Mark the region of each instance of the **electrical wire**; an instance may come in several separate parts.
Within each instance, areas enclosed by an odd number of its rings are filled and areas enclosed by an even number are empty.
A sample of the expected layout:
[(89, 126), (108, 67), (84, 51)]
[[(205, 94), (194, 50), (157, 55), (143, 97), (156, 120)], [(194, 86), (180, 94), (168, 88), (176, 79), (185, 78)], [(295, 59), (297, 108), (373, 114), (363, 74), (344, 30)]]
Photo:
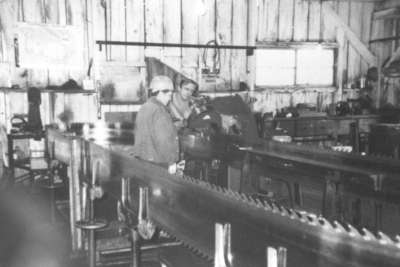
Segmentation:
[[(215, 48), (214, 51), (212, 69), (207, 63), (208, 48), (204, 48), (202, 58), (203, 64), (205, 68), (214, 70), (212, 71), (215, 72), (217, 71), (215, 70), (220, 70), (221, 66), (220, 49), (221, 48)], [(215, 40), (211, 40), (207, 42), (206, 45), (213, 45), (218, 46), (218, 42)]]

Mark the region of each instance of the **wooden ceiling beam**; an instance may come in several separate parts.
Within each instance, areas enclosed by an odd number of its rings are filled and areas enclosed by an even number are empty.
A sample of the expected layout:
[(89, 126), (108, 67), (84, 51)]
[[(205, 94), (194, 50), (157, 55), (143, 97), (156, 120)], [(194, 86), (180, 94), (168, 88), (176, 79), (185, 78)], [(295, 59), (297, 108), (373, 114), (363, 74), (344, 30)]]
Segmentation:
[(377, 62), (378, 62), (377, 58), (368, 48), (358, 37), (350, 27), (345, 23), (343, 21), (339, 16), (332, 8), (327, 5), (325, 5), (322, 10), (324, 15), (323, 17), (327, 22), (332, 24), (341, 29), (351, 44), (366, 61), (369, 64), (373, 66), (377, 66)]
[(387, 19), (400, 18), (400, 7), (396, 7), (398, 8), (390, 8), (382, 10), (375, 11), (373, 14), (373, 19), (376, 20), (383, 19)]

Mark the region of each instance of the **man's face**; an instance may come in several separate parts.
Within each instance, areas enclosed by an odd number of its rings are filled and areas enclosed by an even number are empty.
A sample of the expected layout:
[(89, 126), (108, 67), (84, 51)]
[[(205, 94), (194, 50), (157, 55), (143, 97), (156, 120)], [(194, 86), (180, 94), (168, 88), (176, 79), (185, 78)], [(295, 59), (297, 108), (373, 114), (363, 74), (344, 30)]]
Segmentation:
[(183, 100), (189, 100), (191, 96), (192, 96), (196, 89), (195, 85), (191, 83), (187, 83), (189, 84), (184, 84), (180, 89), (180, 93)]
[(165, 105), (167, 105), (169, 101), (170, 101), (172, 96), (173, 88), (172, 82), (170, 83), (165, 82), (165, 83), (160, 84), (161, 87), (160, 88), (159, 94), (157, 95), (157, 99), (162, 103)]

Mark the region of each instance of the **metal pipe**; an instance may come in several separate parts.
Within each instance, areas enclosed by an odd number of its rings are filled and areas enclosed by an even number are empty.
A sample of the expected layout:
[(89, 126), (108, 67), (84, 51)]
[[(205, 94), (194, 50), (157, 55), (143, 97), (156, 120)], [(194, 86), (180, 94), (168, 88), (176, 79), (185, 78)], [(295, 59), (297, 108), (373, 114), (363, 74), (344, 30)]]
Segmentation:
[[(88, 250), (89, 248), (89, 266), (91, 267), (95, 267), (96, 265), (96, 245), (95, 234), (95, 230), (91, 229), (87, 231), (89, 231)], [(90, 196), (89, 205), (89, 220), (90, 222), (94, 222), (95, 211), (94, 210), (94, 203), (95, 199), (91, 192)], [(100, 160), (96, 160), (93, 165), (92, 168), (92, 177), (91, 184), (92, 188), (95, 186), (96, 182), (98, 167), (100, 163)], [(93, 189), (88, 189), (91, 190)]]
[[(182, 245), (182, 243), (178, 241), (173, 241), (175, 242), (169, 242), (157, 244), (148, 245), (140, 246), (140, 250), (143, 251), (154, 249), (169, 247), (173, 247)], [(99, 253), (102, 255), (109, 255), (119, 253), (126, 253), (131, 252), (132, 248), (130, 247), (124, 247), (126, 248), (112, 249), (103, 250)]]
[(114, 45), (135, 46), (146, 46), (167, 47), (192, 48), (200, 48), (221, 49), (228, 49), (249, 50), (255, 50), (257, 46), (253, 46), (227, 45), (217, 45), (197, 44), (193, 44), (171, 43), (167, 43), (145, 42), (136, 42), (114, 41), (102, 41), (98, 40), (97, 39), (96, 44), (98, 44), (101, 50), (102, 45)]
[(93, 230), (88, 230), (89, 232), (89, 242), (88, 246), (89, 250), (89, 267), (95, 267), (96, 265), (96, 252), (95, 235), (95, 231)]
[(140, 237), (138, 232), (136, 228), (132, 228), (134, 229), (131, 229), (131, 239), (132, 237), (131, 246), (132, 256), (131, 267), (140, 267), (141, 263), (141, 256), (140, 241)]

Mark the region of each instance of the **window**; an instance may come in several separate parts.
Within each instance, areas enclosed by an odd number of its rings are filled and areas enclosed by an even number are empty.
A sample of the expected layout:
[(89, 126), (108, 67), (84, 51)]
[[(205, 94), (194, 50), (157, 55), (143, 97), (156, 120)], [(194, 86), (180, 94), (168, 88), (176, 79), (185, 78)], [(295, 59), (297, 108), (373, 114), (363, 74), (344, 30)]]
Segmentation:
[(335, 56), (334, 49), (330, 48), (266, 48), (264, 49), (257, 49), (255, 53), (256, 59), (256, 86), (332, 86), (334, 83), (334, 74)]

